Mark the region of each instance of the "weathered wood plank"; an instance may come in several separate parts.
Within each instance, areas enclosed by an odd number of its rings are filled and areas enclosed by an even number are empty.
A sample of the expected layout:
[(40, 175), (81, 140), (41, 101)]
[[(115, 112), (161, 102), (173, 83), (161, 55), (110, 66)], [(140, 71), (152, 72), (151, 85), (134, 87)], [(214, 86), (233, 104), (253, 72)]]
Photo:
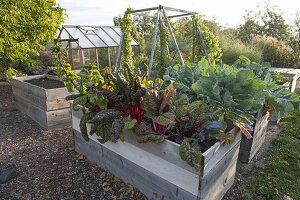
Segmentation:
[(13, 90), (13, 96), (19, 96), (25, 99), (29, 102), (37, 107), (42, 108), (40, 109), (46, 110), (46, 103), (45, 98), (40, 96), (41, 95), (36, 95), (32, 94), (31, 90), (26, 90), (23, 88), (13, 86), (12, 88)]
[(242, 162), (247, 163), (251, 161), (251, 160), (255, 155), (263, 143), (264, 142), (267, 131), (268, 124), (268, 120), (270, 116), (269, 112), (264, 113), (264, 108), (263, 108), (257, 113), (257, 118), (254, 125), (254, 131), (251, 132), (252, 136), (251, 140), (244, 137), (243, 136), (241, 142), (239, 160)]
[(62, 99), (49, 100), (46, 102), (47, 106), (46, 110), (47, 109), (49, 111), (57, 110), (59, 109), (68, 108), (70, 107), (70, 103), (64, 98), (60, 98)]
[(241, 134), (239, 133), (237, 133), (237, 135), (234, 141), (233, 141), (229, 144), (224, 144), (220, 142), (217, 143), (211, 148), (204, 153), (203, 154), (204, 164), (204, 168), (202, 173), (202, 177), (205, 177), (210, 171), (214, 169), (214, 168), (221, 159), (225, 157), (226, 154), (234, 148), (238, 144), (240, 144), (241, 138)]
[(201, 195), (202, 199), (221, 199), (227, 190), (231, 187), (232, 183), (233, 182), (227, 181), (233, 179), (234, 179), (236, 168), (237, 160), (239, 153), (239, 147), (240, 143), (238, 141), (233, 148), (226, 152), (224, 156), (220, 158), (220, 160), (209, 172), (205, 174), (201, 181)]
[[(76, 151), (87, 156), (88, 159), (95, 162), (123, 180), (130, 183), (145, 193), (149, 199), (161, 199), (161, 198), (173, 200), (174, 199), (195, 199), (198, 194), (198, 176), (176, 166), (152, 154), (142, 150), (126, 142), (111, 143), (109, 142), (101, 145), (91, 137), (90, 142), (86, 142), (76, 130), (75, 132), (75, 139)], [(91, 150), (97, 146), (97, 150)], [(87, 148), (87, 146), (91, 146), (91, 148)], [(150, 158), (151, 162), (148, 162)], [(94, 144), (98, 143), (98, 145)]]
[(54, 111), (50, 111), (46, 112), (47, 118), (47, 122), (49, 126), (51, 126), (58, 123), (58, 122), (62, 120), (67, 120), (65, 119), (69, 120), (70, 125), (71, 123), (71, 119), (70, 108), (65, 108), (63, 109), (56, 110)]
[(65, 87), (63, 88), (58, 88), (50, 89), (46, 89), (47, 99), (47, 101), (50, 101), (58, 99), (65, 99), (65, 97), (72, 94), (73, 93), (69, 93)]
[(47, 124), (46, 111), (43, 110), (37, 107), (26, 100), (19, 96), (14, 96), (13, 98), (16, 106), (18, 110), (19, 110), (24, 114), (28, 116), (44, 128), (47, 128)]
[[(26, 82), (18, 80), (21, 78), (14, 78), (16, 79), (12, 79), (10, 83), (15, 88), (17, 88), (30, 95), (33, 95), (42, 99), (46, 98), (46, 96), (45, 89), (42, 88)], [(27, 80), (32, 80), (27, 77), (26, 81)]]
[(156, 144), (158, 143), (153, 143), (150, 145), (146, 143), (139, 143), (137, 140), (137, 136), (133, 133), (128, 131), (125, 136), (125, 140), (129, 143), (130, 143), (151, 153), (159, 157), (185, 169), (193, 173), (196, 173), (194, 168), (189, 165), (179, 157), (179, 145), (175, 143), (168, 140), (166, 140), (162, 143)]

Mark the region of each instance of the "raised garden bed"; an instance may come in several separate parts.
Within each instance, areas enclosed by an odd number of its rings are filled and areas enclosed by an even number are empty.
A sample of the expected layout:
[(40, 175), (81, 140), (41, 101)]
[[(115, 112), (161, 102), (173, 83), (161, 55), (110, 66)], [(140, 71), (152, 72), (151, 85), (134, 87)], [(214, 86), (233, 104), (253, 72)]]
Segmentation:
[[(88, 160), (95, 162), (113, 174), (136, 187), (150, 199), (164, 200), (189, 199), (214, 200), (221, 199), (226, 192), (232, 185), (234, 181), (237, 160), (239, 153), (241, 134), (237, 134), (237, 136), (232, 143), (226, 145), (222, 142), (218, 142), (202, 154), (203, 158), (201, 166), (201, 173), (196, 173), (194, 169), (179, 157), (179, 145), (170, 141), (166, 140), (162, 143), (156, 144), (138, 143), (135, 138), (135, 134), (128, 132), (125, 136), (125, 142), (119, 141), (115, 143), (109, 141), (103, 144), (98, 141), (96, 134), (89, 135), (89, 141), (87, 141), (81, 136), (79, 124), (82, 116), (82, 110), (77, 111), (72, 111), (72, 125), (74, 130), (75, 148), (77, 152), (86, 156)], [(90, 125), (88, 124), (88, 133), (90, 130)]]
[(286, 77), (290, 77), (292, 80), (290, 87), (291, 92), (294, 92), (296, 88), (297, 82), (300, 77), (300, 71), (299, 69), (287, 68), (271, 68), (271, 71), (279, 72), (280, 73), (284, 76)]
[(70, 94), (64, 86), (63, 82), (60, 81), (56, 76), (48, 75), (35, 75), (37, 76), (32, 76), (13, 78), (11, 81), (13, 92), (13, 98), (15, 102), (16, 107), (23, 113), (29, 116), (41, 126), (48, 130), (62, 128), (66, 126), (71, 124), (70, 108), (69, 102), (65, 100), (66, 96)]
[(270, 113), (263, 108), (257, 113), (253, 131), (251, 131), (252, 138), (251, 139), (247, 139), (247, 138), (243, 136), (241, 140), (241, 144), (240, 148), (239, 159), (242, 162), (246, 163), (250, 162), (262, 145), (264, 143), (267, 132), (268, 123), (269, 121)]

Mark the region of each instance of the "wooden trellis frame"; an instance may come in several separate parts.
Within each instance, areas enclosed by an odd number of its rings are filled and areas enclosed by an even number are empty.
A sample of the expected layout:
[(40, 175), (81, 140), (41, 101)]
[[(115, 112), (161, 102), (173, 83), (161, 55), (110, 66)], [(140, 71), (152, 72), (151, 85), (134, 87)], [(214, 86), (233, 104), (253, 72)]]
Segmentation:
[[(133, 15), (147, 17), (156, 19), (155, 20), (154, 27), (154, 31), (152, 41), (151, 53), (150, 54), (148, 69), (148, 79), (150, 75), (153, 67), (153, 63), (155, 51), (156, 50), (157, 38), (159, 30), (158, 26), (163, 23), (163, 19), (164, 20), (169, 32), (171, 36), (172, 41), (177, 53), (180, 60), (182, 64), (184, 64), (184, 60), (182, 56), (169, 20), (170, 18), (174, 18), (186, 16), (192, 16), (197, 14), (196, 12), (188, 11), (180, 9), (168, 7), (160, 5), (158, 7), (154, 7), (142, 9), (135, 10), (131, 11), (132, 16)], [(203, 36), (196, 23), (194, 23), (193, 26), (193, 33), (197, 32), (201, 41), (201, 45), (203, 49), (205, 55), (208, 59), (208, 53), (205, 42)], [(122, 42), (123, 38), (121, 36), (121, 41), (118, 50), (116, 62), (116, 65), (117, 69), (120, 65), (121, 55)], [(193, 45), (192, 58), (194, 62), (195, 57), (195, 53), (194, 48), (195, 44), (195, 40), (193, 38)], [(180, 13), (176, 15), (172, 15), (168, 16), (166, 11), (174, 11)], [(150, 15), (144, 12), (154, 11), (157, 10), (156, 11), (155, 15)], [(194, 38), (194, 33), (193, 36)]]

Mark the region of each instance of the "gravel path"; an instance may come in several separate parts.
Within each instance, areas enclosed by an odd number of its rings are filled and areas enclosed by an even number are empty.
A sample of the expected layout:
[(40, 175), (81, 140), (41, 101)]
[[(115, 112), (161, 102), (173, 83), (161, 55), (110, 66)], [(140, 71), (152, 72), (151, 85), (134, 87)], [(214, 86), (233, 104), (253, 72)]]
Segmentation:
[(94, 199), (106, 200), (113, 199), (145, 199), (142, 194), (129, 185), (112, 176), (111, 174), (98, 167), (94, 164), (89, 162), (82, 156), (78, 154), (74, 151), (72, 132), (70, 127), (57, 131), (44, 131), (33, 121), (28, 117), (19, 112), (14, 106), (12, 100), (12, 93), (10, 85), (5, 82), (0, 82), (0, 168), (12, 164), (16, 164), (17, 168), (24, 174), (0, 186), (0, 200), (19, 199), (43, 199), (49, 199), (53, 200), (60, 199), (85, 199), (83, 200)]

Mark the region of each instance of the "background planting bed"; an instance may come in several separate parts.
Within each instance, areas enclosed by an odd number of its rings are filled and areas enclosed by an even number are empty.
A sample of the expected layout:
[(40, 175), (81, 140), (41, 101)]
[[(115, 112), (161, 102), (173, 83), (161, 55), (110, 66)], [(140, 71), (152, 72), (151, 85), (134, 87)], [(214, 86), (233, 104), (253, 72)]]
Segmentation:
[[(116, 176), (133, 185), (146, 195), (149, 199), (162, 200), (189, 200), (193, 199), (210, 200), (219, 200), (233, 184), (236, 170), (237, 159), (239, 154), (240, 140), (241, 138), (239, 132), (233, 142), (226, 145), (220, 142), (218, 142), (209, 149), (203, 155), (202, 166), (202, 172), (199, 174), (184, 161), (182, 161), (178, 153), (179, 149), (179, 145), (167, 140), (159, 144), (142, 144), (137, 142), (132, 133), (127, 133), (124, 142), (118, 141), (116, 144), (109, 141), (102, 145), (98, 140), (96, 134), (93, 134), (88, 142), (81, 136), (79, 125), (82, 111), (72, 111), (72, 123), (74, 131), (75, 149), (78, 153), (85, 155), (87, 159), (96, 163)], [(87, 125), (89, 132), (91, 125)]]
[(41, 87), (25, 82), (24, 81), (35, 79), (46, 78), (50, 79), (59, 80), (56, 76), (46, 75), (37, 75), (35, 76), (29, 76), (25, 77), (13, 78), (11, 81), (13, 92), (13, 96), (17, 109), (30, 117), (40, 125), (44, 128), (49, 130), (53, 129), (62, 128), (66, 126), (71, 124), (70, 107), (69, 103), (64, 99), (70, 94), (65, 87), (61, 88), (49, 89), (45, 89)]
[(258, 112), (256, 120), (254, 124), (254, 130), (250, 133), (252, 134), (252, 138), (251, 139), (247, 139), (247, 138), (243, 136), (241, 140), (241, 144), (240, 148), (239, 159), (242, 162), (246, 163), (250, 162), (260, 148), (264, 142), (266, 137), (270, 113), (266, 111), (265, 113), (264, 108), (263, 108)]

